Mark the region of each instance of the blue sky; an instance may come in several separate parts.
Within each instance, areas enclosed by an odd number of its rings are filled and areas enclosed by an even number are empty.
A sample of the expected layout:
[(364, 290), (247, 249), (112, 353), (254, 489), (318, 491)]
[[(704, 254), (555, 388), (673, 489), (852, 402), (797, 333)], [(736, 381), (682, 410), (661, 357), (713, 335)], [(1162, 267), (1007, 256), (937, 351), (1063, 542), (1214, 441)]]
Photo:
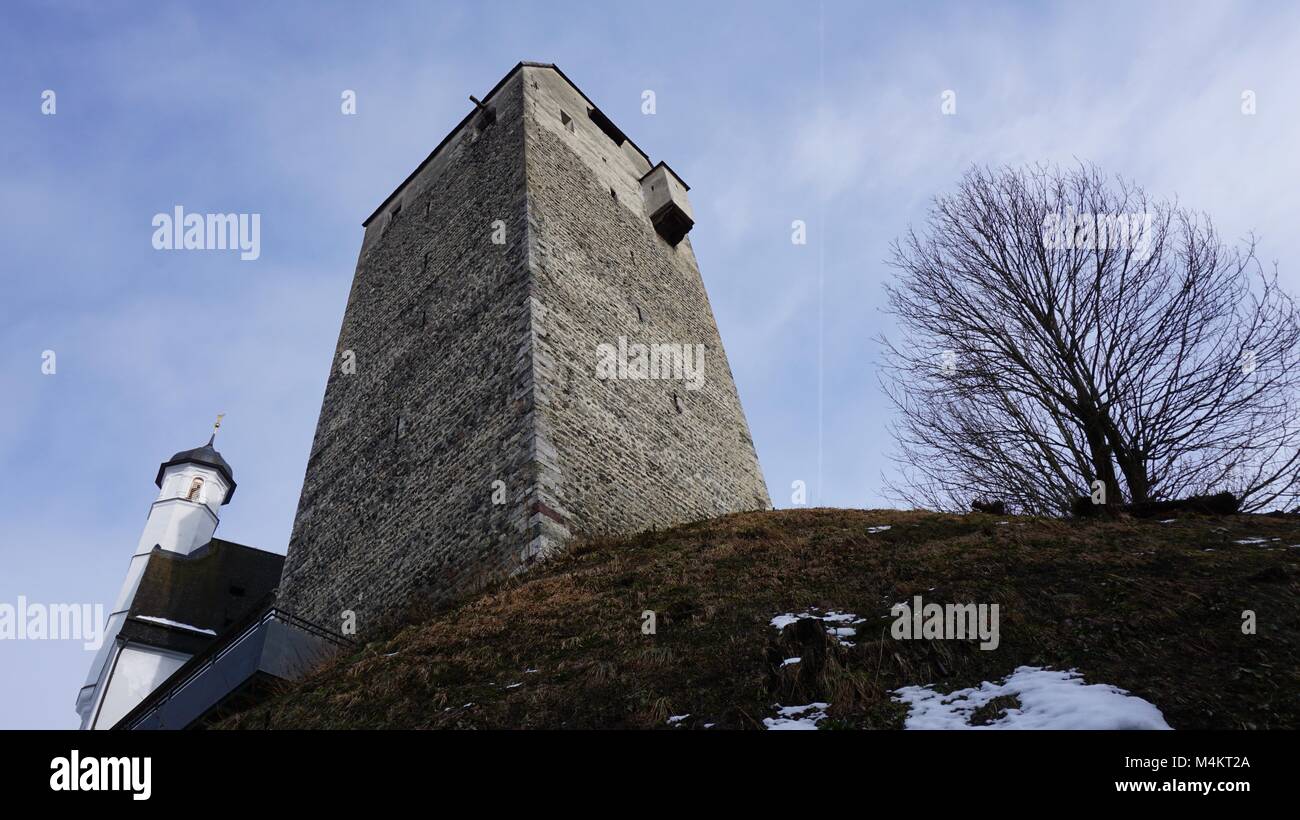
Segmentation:
[[(973, 163), (1090, 162), (1211, 215), (1227, 240), (1255, 230), (1264, 262), (1276, 261), (1291, 292), (1299, 292), (1300, 9), (1273, 3), (853, 3), (827, 1), (820, 12), (816, 3), (495, 3), (272, 4), (8, 3), (0, 13), (0, 159), (3, 163), (0, 292), (0, 602), (112, 603), (156, 489), (152, 483), (159, 461), (205, 440), (214, 414), (227, 413), (219, 442), (240, 484), (217, 532), (227, 539), (284, 552), (365, 218), (493, 84), (520, 59), (556, 63), (655, 160), (666, 160), (689, 182), (697, 221), (692, 238), (774, 502), (789, 505), (791, 481), (806, 480), (813, 504), (882, 507), (882, 476), (890, 472), (887, 410), (877, 386), (875, 337), (892, 329), (881, 311), (888, 245)], [(91, 657), (76, 641), (0, 641), (0, 728), (75, 726), (74, 698)], [(231, 253), (153, 251), (151, 218), (179, 204), (190, 211), (261, 213), (261, 258), (250, 263)], [(340, 115), (342, 90), (357, 91), (357, 116)], [(791, 245), (790, 222), (805, 219), (810, 242)], [(956, 91), (957, 115), (940, 114), (940, 94)], [(45, 89), (57, 93), (57, 114), (40, 114)], [(644, 89), (656, 91), (657, 113), (640, 113)], [(44, 350), (57, 352), (57, 374), (40, 372)], [(1241, 114), (1242, 91), (1255, 91), (1257, 114)]]

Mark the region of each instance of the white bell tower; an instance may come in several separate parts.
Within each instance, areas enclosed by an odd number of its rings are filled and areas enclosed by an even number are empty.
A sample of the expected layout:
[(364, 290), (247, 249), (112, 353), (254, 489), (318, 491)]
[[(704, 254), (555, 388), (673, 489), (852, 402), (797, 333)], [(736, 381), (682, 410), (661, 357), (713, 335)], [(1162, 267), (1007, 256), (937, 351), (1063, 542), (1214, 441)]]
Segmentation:
[(213, 447), (213, 438), (202, 447), (180, 452), (160, 466), (155, 482), (161, 491), (151, 507), (136, 553), (147, 553), (156, 546), (169, 551), (188, 554), (209, 542), (219, 522), (218, 508), (229, 502), (236, 488), (231, 468)]
[[(104, 639), (77, 699), (77, 710), (82, 719), (82, 728), (106, 728), (130, 706), (142, 698), (184, 661), (184, 657), (145, 652), (146, 657), (132, 657), (129, 664), (121, 661), (117, 637), (132, 606), (153, 549), (188, 555), (210, 543), (219, 522), (218, 509), (230, 501), (236, 487), (231, 467), (214, 447), (215, 435), (222, 419), (219, 415), (212, 436), (204, 446), (176, 453), (159, 467), (155, 481), (160, 493), (150, 508), (142, 535), (131, 559), (126, 578), (106, 625)], [(109, 690), (124, 687), (128, 695), (116, 696), (107, 713), (102, 705)], [(123, 678), (126, 683), (110, 686), (117, 678)], [(140, 650), (130, 650), (140, 656)]]

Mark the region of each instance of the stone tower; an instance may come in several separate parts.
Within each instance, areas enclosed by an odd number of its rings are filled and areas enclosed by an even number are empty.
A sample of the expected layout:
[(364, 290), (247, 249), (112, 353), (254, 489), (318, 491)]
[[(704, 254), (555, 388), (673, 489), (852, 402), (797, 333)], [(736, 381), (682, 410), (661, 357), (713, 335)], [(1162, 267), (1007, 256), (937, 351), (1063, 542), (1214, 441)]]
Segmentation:
[(445, 600), (525, 567), (575, 535), (625, 533), (770, 506), (770, 500), (687, 232), (694, 224), (684, 182), (664, 163), (654, 164), (553, 64), (521, 63), (508, 73), (365, 222), (365, 234), (306, 472), (280, 590), (279, 606), (325, 626), (337, 628), (342, 610), (356, 612), (359, 629), (419, 596)]

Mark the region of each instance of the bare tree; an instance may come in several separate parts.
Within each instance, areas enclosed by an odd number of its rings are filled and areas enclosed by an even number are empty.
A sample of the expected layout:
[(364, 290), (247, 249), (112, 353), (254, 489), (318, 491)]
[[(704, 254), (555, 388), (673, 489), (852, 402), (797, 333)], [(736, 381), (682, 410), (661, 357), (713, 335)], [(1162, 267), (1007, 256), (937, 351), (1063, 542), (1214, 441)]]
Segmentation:
[(898, 412), (895, 427), (902, 478), (889, 486), (896, 499), (938, 509), (965, 509), (972, 499), (998, 497), (1026, 513), (1061, 514), (1101, 481), (1108, 503), (1170, 499), (1223, 490), (1238, 494), (1245, 510), (1295, 502), (1300, 491), (1300, 317), (1292, 300), (1258, 264), (1253, 236), (1234, 249), (1221, 243), (1208, 217), (1149, 197), (1124, 180), (1109, 182), (1091, 165), (1068, 171), (1039, 166), (1024, 169), (972, 169), (953, 194), (937, 197), (923, 231), (911, 230), (894, 244), (891, 264), (901, 275), (888, 289), (889, 305), (903, 332), (897, 343), (881, 338), (885, 354), (882, 383)]

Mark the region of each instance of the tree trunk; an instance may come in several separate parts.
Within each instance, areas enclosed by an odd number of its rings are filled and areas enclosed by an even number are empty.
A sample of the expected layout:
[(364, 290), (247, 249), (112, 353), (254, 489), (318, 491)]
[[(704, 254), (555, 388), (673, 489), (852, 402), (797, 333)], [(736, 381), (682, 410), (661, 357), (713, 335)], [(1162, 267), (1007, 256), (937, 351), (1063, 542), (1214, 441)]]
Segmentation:
[(1099, 419), (1092, 418), (1084, 425), (1084, 433), (1087, 441), (1096, 480), (1102, 481), (1105, 486), (1104, 504), (1109, 509), (1114, 509), (1124, 501), (1116, 472), (1111, 450)]

